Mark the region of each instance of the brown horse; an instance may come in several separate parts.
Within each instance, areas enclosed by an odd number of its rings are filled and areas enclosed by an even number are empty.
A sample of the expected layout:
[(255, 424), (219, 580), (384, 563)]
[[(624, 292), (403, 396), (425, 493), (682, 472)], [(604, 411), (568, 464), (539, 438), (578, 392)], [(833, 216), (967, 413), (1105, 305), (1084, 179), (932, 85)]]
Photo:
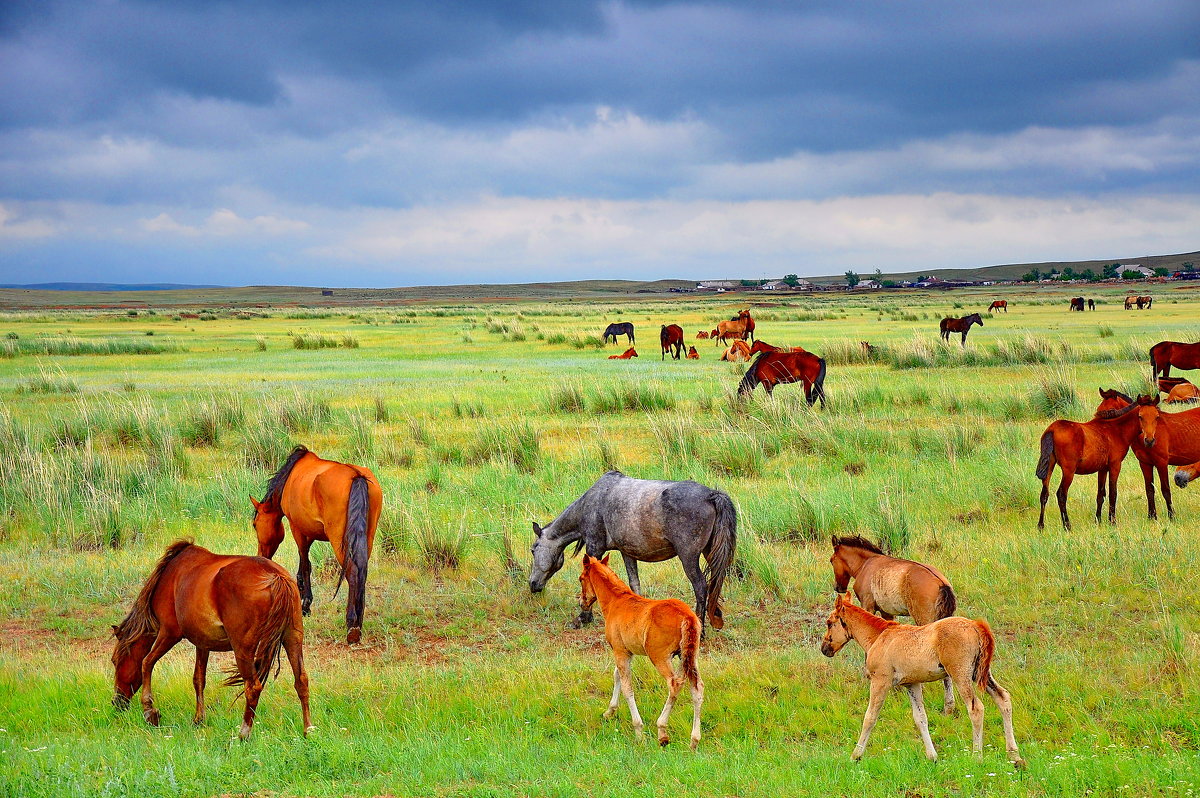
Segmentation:
[(662, 360), (664, 360), (668, 352), (671, 352), (673, 359), (680, 360), (683, 349), (683, 329), (678, 325), (673, 324), (669, 325), (662, 325), (660, 332), (660, 343), (662, 350)]
[(1150, 361), (1152, 369), (1152, 379), (1157, 380), (1160, 374), (1164, 378), (1169, 378), (1171, 367), (1183, 370), (1190, 370), (1200, 368), (1200, 343), (1185, 343), (1170, 341), (1161, 341), (1153, 346), (1149, 351)]
[(988, 309), (989, 314), (994, 311), (1003, 310), (1007, 313), (1008, 304), (1006, 300), (994, 300), (991, 304)]
[(1195, 480), (1200, 474), (1200, 462), (1178, 467), (1174, 476), (1174, 481), (1179, 488), (1186, 488), (1189, 482)]
[(112, 630), (116, 640), (112, 661), (115, 669), (114, 706), (123, 711), (140, 687), (144, 720), (157, 727), (161, 716), (153, 701), (152, 672), (157, 661), (184, 638), (197, 647), (193, 681), (196, 696), (195, 725), (205, 720), (204, 692), (209, 651), (233, 651), (236, 663), (224, 684), (243, 686), (245, 709), (239, 736), (244, 740), (250, 735), (259, 699), (281, 647), (286, 651), (293, 672), (295, 689), (300, 700), (305, 736), (312, 727), (309, 704), (309, 685), (303, 659), (303, 634), (298, 585), (282, 567), (265, 558), (234, 555), (217, 555), (184, 539), (169, 545), (140, 592), (130, 613)]
[(748, 338), (753, 342), (754, 338), (755, 323), (748, 310), (742, 310), (735, 319), (719, 322), (717, 329), (717, 333), (714, 337), (721, 343), (726, 343), (729, 338), (744, 340)]
[(1185, 466), (1200, 461), (1200, 408), (1174, 413), (1164, 413), (1159, 410), (1159, 397), (1139, 396), (1137, 400), (1140, 432), (1133, 440), (1132, 449), (1139, 462), (1143, 474), (1147, 499), (1149, 518), (1157, 518), (1153, 486), (1153, 472), (1158, 471), (1160, 488), (1167, 508), (1168, 518), (1174, 518), (1167, 469), (1168, 465)]
[(1149, 309), (1152, 307), (1153, 298), (1150, 296), (1137, 296), (1136, 301), (1138, 310)]
[(985, 621), (950, 616), (924, 626), (910, 626), (879, 618), (854, 604), (847, 595), (839, 595), (829, 616), (820, 651), (831, 658), (852, 638), (866, 651), (866, 668), (870, 684), (870, 696), (860, 735), (852, 756), (856, 762), (862, 757), (886, 696), (894, 687), (903, 686), (908, 691), (914, 719), (923, 742), (927, 758), (936, 762), (937, 755), (930, 736), (921, 685), (947, 677), (951, 678), (966, 702), (973, 729), (973, 753), (982, 756), (984, 706), (976, 692), (976, 687), (990, 694), (1000, 710), (1008, 757), (1017, 769), (1024, 767), (1013, 733), (1011, 696), (990, 674), (995, 647), (995, 637)]
[(976, 313), (961, 318), (947, 317), (940, 322), (940, 335), (942, 339), (948, 341), (950, 334), (956, 332), (961, 333), (962, 337), (961, 342), (964, 347), (968, 332), (973, 324), (979, 324), (982, 328), (983, 322), (980, 314)]
[(803, 347), (792, 347), (786, 348), (774, 346), (760, 340), (757, 340), (750, 348), (748, 353), (752, 355), (764, 352), (804, 352)]
[(621, 354), (609, 356), (608, 359), (629, 359), (638, 357), (638, 353), (636, 352), (635, 348), (631, 347)]
[(344, 577), (348, 584), (346, 619), (348, 644), (359, 643), (364, 611), (368, 563), (382, 506), (382, 494), (378, 481), (370, 470), (364, 467), (322, 459), (303, 446), (297, 446), (281, 467), (270, 479), (261, 502), (249, 497), (255, 511), (252, 524), (258, 536), (258, 556), (272, 558), (284, 536), (282, 519), (287, 518), (299, 552), (299, 566), (296, 579), (303, 599), (302, 609), (305, 615), (309, 613), (312, 601), (310, 547), (316, 541), (328, 541), (342, 570), (338, 583), (338, 589)]
[(743, 340), (735, 340), (732, 345), (727, 348), (720, 358), (721, 361), (744, 362), (751, 360), (751, 349)]
[(702, 340), (706, 340), (710, 337), (707, 331), (702, 330), (697, 333), (696, 338)]
[(1083, 297), (1078, 297), (1070, 299), (1070, 305), (1069, 310), (1083, 312), (1085, 309), (1085, 301)]
[(823, 387), (826, 371), (826, 360), (809, 352), (764, 352), (748, 368), (738, 387), (738, 397), (748, 397), (758, 385), (762, 384), (768, 395), (772, 395), (775, 385), (802, 381), (807, 402), (811, 406), (819, 399), (823, 407), (827, 404)]
[[(608, 567), (608, 554), (598, 560), (584, 553), (581, 575), (581, 615), (589, 614), (595, 602), (599, 601), (605, 624), (605, 635), (616, 661), (613, 694), (603, 717), (607, 719), (616, 715), (619, 694), (624, 693), (629, 707), (636, 737), (641, 740), (644, 725), (635, 702), (631, 673), (632, 656), (639, 654), (647, 656), (668, 684), (668, 697), (657, 722), (658, 741), (663, 747), (669, 743), (668, 721), (679, 692), (686, 682), (690, 686), (693, 709), (693, 721), (690, 746), (695, 751), (701, 736), (700, 715), (704, 689), (696, 665), (702, 626), (697, 615), (683, 602), (676, 599), (654, 600), (639, 596)], [(673, 656), (680, 656), (683, 674), (677, 676), (670, 662)]]
[(1163, 401), (1168, 404), (1183, 403), (1191, 403), (1200, 400), (1200, 390), (1186, 378), (1173, 377), (1175, 378), (1161, 378), (1157, 380), (1159, 391), (1167, 394), (1167, 398)]
[(1096, 304), (1094, 299), (1089, 298), (1087, 301), (1088, 309), (1093, 311), (1097, 308), (1095, 306)]
[[(940, 571), (928, 565), (885, 555), (879, 547), (864, 538), (856, 536), (841, 537), (833, 536), (833, 553), (830, 559), (834, 574), (836, 593), (846, 593), (850, 579), (854, 578), (854, 591), (863, 609), (891, 621), (895, 616), (909, 615), (917, 625), (924, 625), (955, 614), (957, 598), (949, 581)], [(951, 679), (947, 675), (944, 679), (944, 714), (952, 714), (954, 710), (954, 694)]]
[(1124, 303), (1124, 309), (1129, 310), (1134, 307), (1134, 306), (1137, 301), (1138, 297), (1133, 295), (1130, 295), (1125, 298)]
[(699, 359), (699, 355), (695, 347), (691, 345), (685, 358), (697, 360)]
[(1038, 528), (1044, 530), (1044, 512), (1049, 493), (1049, 485), (1055, 464), (1062, 470), (1062, 477), (1056, 495), (1064, 529), (1071, 529), (1066, 504), (1069, 489), (1076, 474), (1097, 474), (1096, 520), (1100, 522), (1105, 493), (1105, 482), (1107, 478), (1109, 491), (1109, 522), (1115, 521), (1116, 487), (1122, 462), (1137, 434), (1137, 415), (1133, 413), (1134, 401), (1128, 396), (1117, 391), (1100, 389), (1102, 400), (1092, 420), (1083, 423), (1066, 420), (1055, 421), (1046, 428), (1040, 439), (1040, 455), (1035, 474), (1042, 482)]

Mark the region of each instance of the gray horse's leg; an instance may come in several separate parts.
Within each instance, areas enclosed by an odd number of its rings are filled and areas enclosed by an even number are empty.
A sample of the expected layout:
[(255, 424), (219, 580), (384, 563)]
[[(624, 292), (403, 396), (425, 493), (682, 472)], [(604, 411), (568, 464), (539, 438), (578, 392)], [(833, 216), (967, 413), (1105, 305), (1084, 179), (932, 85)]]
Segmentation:
[(696, 599), (696, 613), (701, 622), (701, 638), (705, 636), (707, 628), (706, 606), (707, 602), (707, 587), (697, 554), (690, 554), (680, 553), (678, 557), (687, 577), (692, 585)]
[(638, 574), (638, 561), (630, 555), (622, 553), (622, 555), (626, 571), (629, 586), (635, 593), (641, 595), (639, 575)]

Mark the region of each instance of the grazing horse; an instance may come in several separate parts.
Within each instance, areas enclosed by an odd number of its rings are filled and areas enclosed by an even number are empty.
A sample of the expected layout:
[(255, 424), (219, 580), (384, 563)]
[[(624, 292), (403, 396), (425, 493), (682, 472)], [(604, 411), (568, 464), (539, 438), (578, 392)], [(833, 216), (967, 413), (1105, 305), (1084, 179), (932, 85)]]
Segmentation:
[(683, 349), (683, 329), (678, 325), (673, 324), (669, 325), (662, 325), (660, 332), (660, 343), (662, 350), (662, 360), (664, 360), (668, 352), (671, 352), (673, 359), (680, 360)]
[(748, 397), (758, 385), (762, 384), (768, 395), (772, 395), (775, 385), (802, 382), (807, 402), (811, 406), (819, 399), (823, 407), (827, 404), (823, 386), (826, 373), (826, 360), (809, 352), (764, 352), (749, 366), (739, 385), (738, 392), (739, 397)]
[(1070, 299), (1070, 311), (1078, 311), (1083, 312), (1085, 309), (1085, 301), (1083, 297), (1078, 297)]
[(261, 503), (250, 497), (254, 510), (253, 526), (257, 533), (259, 556), (271, 558), (284, 538), (282, 519), (287, 518), (299, 552), (299, 566), (296, 579), (303, 599), (302, 611), (308, 615), (312, 601), (310, 547), (316, 541), (328, 541), (342, 570), (338, 582), (339, 589), (343, 578), (349, 583), (346, 613), (347, 643), (359, 643), (364, 611), (368, 563), (382, 506), (382, 494), (378, 481), (370, 470), (364, 467), (322, 459), (303, 446), (297, 446), (282, 466), (270, 479)]
[(695, 347), (691, 345), (685, 358), (697, 360), (699, 359), (699, 355)]
[(1200, 368), (1200, 343), (1185, 343), (1170, 341), (1161, 341), (1153, 346), (1149, 351), (1150, 362), (1152, 367), (1152, 379), (1158, 380), (1160, 373), (1163, 378), (1170, 378), (1170, 369), (1174, 367), (1183, 370), (1190, 370)]
[[(542, 592), (549, 578), (562, 568), (565, 549), (571, 542), (594, 558), (614, 549), (621, 552), (629, 581), (634, 592), (641, 593), (637, 562), (661, 562), (677, 556), (695, 594), (697, 615), (719, 630), (725, 625), (719, 603), (722, 586), (732, 564), (736, 546), (737, 513), (728, 495), (691, 481), (636, 480), (616, 471), (609, 471), (544, 529), (534, 522), (533, 562), (529, 584), (532, 593)], [(578, 624), (592, 621), (590, 613), (580, 612)], [(702, 572), (699, 556), (704, 555), (708, 565)]]
[(606, 345), (610, 340), (615, 344), (619, 335), (626, 335), (630, 345), (635, 344), (635, 335), (633, 323), (623, 322), (621, 323), (612, 323), (607, 326), (603, 336), (603, 340)]
[(988, 309), (989, 314), (994, 311), (1003, 310), (1006, 314), (1008, 311), (1008, 304), (1006, 300), (996, 300), (991, 303)]
[(1130, 295), (1125, 298), (1124, 303), (1124, 309), (1129, 310), (1133, 308), (1139, 297), (1132, 295)]
[(1139, 396), (1137, 402), (1140, 431), (1133, 441), (1132, 448), (1142, 470), (1146, 492), (1149, 518), (1157, 519), (1153, 487), (1153, 472), (1158, 471), (1160, 488), (1167, 508), (1168, 518), (1174, 518), (1167, 469), (1168, 465), (1185, 466), (1200, 461), (1200, 408), (1174, 413), (1164, 413), (1159, 410), (1159, 397)]
[[(935, 568), (921, 563), (887, 556), (875, 544), (859, 536), (841, 537), (833, 536), (833, 553), (830, 559), (834, 574), (836, 592), (840, 594), (847, 591), (850, 578), (854, 578), (854, 591), (863, 609), (890, 620), (899, 615), (911, 616), (916, 625), (924, 625), (954, 615), (956, 608), (956, 596), (947, 578)], [(954, 693), (950, 677), (946, 676), (944, 680), (944, 714), (954, 713)]]
[(766, 352), (804, 352), (803, 347), (792, 347), (786, 348), (774, 346), (760, 340), (757, 340), (748, 350), (750, 355)]
[(639, 356), (634, 347), (631, 347), (621, 354), (608, 356), (608, 359), (629, 359), (637, 357)]
[(748, 361), (752, 358), (751, 349), (743, 340), (735, 340), (732, 345), (725, 350), (720, 359), (721, 361), (742, 362)]
[(720, 343), (726, 343), (728, 338), (743, 340), (749, 338), (753, 343), (754, 337), (755, 323), (748, 310), (742, 310), (737, 317), (727, 321), (723, 321), (718, 324), (716, 337)]
[(1092, 420), (1083, 423), (1066, 420), (1057, 420), (1049, 425), (1040, 437), (1040, 455), (1035, 474), (1042, 483), (1038, 529), (1044, 529), (1044, 513), (1049, 494), (1049, 485), (1055, 464), (1062, 470), (1062, 477), (1056, 495), (1064, 530), (1071, 528), (1066, 506), (1069, 489), (1076, 474), (1097, 474), (1096, 520), (1100, 522), (1105, 493), (1105, 483), (1107, 478), (1109, 491), (1109, 522), (1115, 522), (1116, 487), (1122, 463), (1137, 433), (1137, 418), (1133, 399), (1118, 391), (1100, 389), (1102, 400)]
[[(654, 600), (641, 597), (622, 581), (608, 566), (609, 555), (597, 560), (584, 553), (582, 562), (580, 607), (582, 615), (590, 615), (592, 606), (599, 601), (605, 624), (605, 635), (615, 658), (613, 694), (603, 717), (609, 719), (616, 715), (619, 695), (623, 693), (628, 704), (636, 737), (642, 739), (644, 725), (635, 701), (631, 672), (631, 662), (634, 655), (646, 655), (667, 682), (669, 696), (657, 721), (657, 736), (661, 747), (669, 744), (668, 721), (678, 695), (685, 683), (690, 685), (693, 713), (690, 747), (695, 751), (701, 736), (700, 715), (704, 689), (696, 664), (702, 629), (700, 619), (685, 603), (676, 599)], [(675, 655), (681, 658), (682, 676), (675, 673), (671, 661)]]
[(707, 340), (709, 337), (709, 332), (702, 330), (697, 333), (696, 338), (700, 340)]
[(719, 336), (719, 330), (713, 329), (709, 334), (709, 338), (714, 339), (718, 338)]
[(112, 630), (116, 641), (112, 660), (115, 670), (114, 707), (124, 711), (140, 687), (144, 721), (158, 727), (161, 713), (154, 705), (151, 679), (156, 662), (184, 638), (197, 647), (193, 681), (196, 697), (195, 724), (203, 724), (206, 714), (204, 696), (209, 651), (233, 651), (236, 664), (223, 684), (242, 686), (246, 704), (239, 736), (244, 741), (250, 736), (259, 698), (282, 647), (287, 653), (302, 711), (305, 736), (312, 728), (309, 703), (309, 685), (303, 657), (303, 634), (299, 592), (296, 583), (282, 567), (265, 558), (234, 555), (217, 555), (184, 539), (169, 545), (140, 592), (130, 613)]
[(961, 318), (947, 317), (940, 322), (940, 334), (942, 339), (948, 342), (950, 334), (956, 332), (961, 333), (962, 337), (961, 342), (965, 348), (965, 341), (972, 324), (979, 324), (982, 328), (983, 322), (980, 314), (976, 313)]
[(1152, 307), (1153, 298), (1150, 296), (1137, 296), (1136, 301), (1138, 310), (1149, 309)]
[(831, 658), (852, 638), (866, 651), (866, 669), (870, 683), (870, 696), (860, 735), (852, 756), (856, 762), (862, 757), (886, 696), (895, 687), (903, 686), (908, 691), (914, 720), (923, 742), (927, 759), (936, 762), (937, 755), (930, 736), (921, 685), (948, 677), (954, 682), (967, 705), (973, 732), (972, 748), (977, 757), (982, 755), (984, 707), (976, 692), (976, 687), (988, 693), (996, 703), (1001, 715), (1008, 758), (1016, 768), (1024, 768), (1013, 733), (1011, 696), (990, 674), (996, 644), (994, 636), (987, 622), (959, 617), (947, 617), (927, 625), (911, 626), (879, 618), (852, 603), (848, 595), (839, 595), (827, 620), (827, 630), (822, 640), (821, 653)]
[(867, 341), (864, 340), (860, 342), (860, 346), (863, 352), (869, 357), (873, 357), (878, 349)]
[(1088, 309), (1094, 311), (1096, 308), (1096, 304), (1094, 299), (1089, 298), (1087, 301)]

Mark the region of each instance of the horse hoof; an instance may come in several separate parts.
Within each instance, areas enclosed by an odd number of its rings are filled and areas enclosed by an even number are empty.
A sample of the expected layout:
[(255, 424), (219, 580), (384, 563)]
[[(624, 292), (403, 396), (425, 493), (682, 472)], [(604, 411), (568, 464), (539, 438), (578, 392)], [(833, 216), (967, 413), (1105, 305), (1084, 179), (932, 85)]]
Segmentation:
[(669, 738), (665, 737), (660, 737), (658, 741), (661, 748), (662, 747), (667, 747), (669, 743)]
[(160, 723), (160, 712), (155, 708), (144, 710), (144, 719), (149, 725), (157, 727)]
[(575, 629), (579, 629), (582, 627), (582, 623), (579, 618), (575, 618), (569, 625), (570, 628)]
[(347, 644), (352, 645), (359, 644), (361, 637), (361, 628), (355, 627), (357, 628), (350, 629), (347, 635), (346, 640)]
[(309, 725), (305, 728), (304, 732), (304, 736), (307, 737), (311, 733), (317, 731), (317, 727)]
[(602, 717), (604, 720), (608, 720), (615, 716), (617, 710), (613, 709), (609, 709), (602, 713)]
[(1015, 769), (1020, 770), (1024, 770), (1026, 767), (1026, 760), (1018, 756), (1018, 757), (1014, 759), (1012, 763)]
[(251, 731), (251, 727), (247, 724), (243, 724), (239, 731), (239, 735), (240, 740), (245, 741), (250, 737)]
[(302, 605), (302, 616), (309, 616), (311, 613), (311, 605)]

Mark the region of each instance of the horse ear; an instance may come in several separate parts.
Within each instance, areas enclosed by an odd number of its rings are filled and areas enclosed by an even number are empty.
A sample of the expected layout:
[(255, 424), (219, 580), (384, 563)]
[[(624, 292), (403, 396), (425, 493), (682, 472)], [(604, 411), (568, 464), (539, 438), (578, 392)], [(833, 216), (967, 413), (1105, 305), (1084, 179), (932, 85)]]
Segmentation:
[(250, 502), (256, 511), (260, 508), (260, 503), (252, 495), (248, 496)]
[(610, 555), (606, 553), (600, 560), (600, 564), (607, 566), (608, 564)]
[(541, 538), (543, 531), (542, 527), (539, 526), (537, 522), (532, 522), (532, 528), (536, 538)]
[(113, 636), (115, 637), (119, 634), (119, 630), (118, 626), (114, 625), (111, 626)]

